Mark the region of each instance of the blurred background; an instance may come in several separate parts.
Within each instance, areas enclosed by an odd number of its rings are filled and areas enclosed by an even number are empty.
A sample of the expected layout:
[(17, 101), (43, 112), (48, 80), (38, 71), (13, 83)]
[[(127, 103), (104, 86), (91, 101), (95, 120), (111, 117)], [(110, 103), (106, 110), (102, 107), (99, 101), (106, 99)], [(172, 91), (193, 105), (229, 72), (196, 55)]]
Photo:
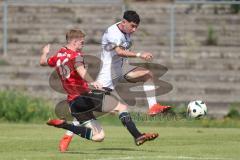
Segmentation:
[[(173, 105), (177, 107), (186, 106), (189, 101), (199, 99), (205, 101), (208, 107), (209, 115), (217, 117), (222, 117), (226, 115), (232, 107), (239, 109), (240, 103), (240, 24), (240, 1), (222, 0), (146, 0), (40, 0), (36, 1), (32, 0), (0, 0), (0, 90), (4, 92), (11, 90), (17, 90), (19, 94), (23, 93), (35, 97), (41, 97), (56, 103), (66, 95), (57, 92), (49, 87), (49, 77), (52, 72), (52, 69), (39, 66), (39, 61), (41, 49), (45, 43), (49, 43), (55, 46), (59, 46), (65, 43), (65, 34), (68, 29), (76, 27), (81, 28), (87, 35), (84, 50), (86, 54), (99, 55), (101, 51), (101, 37), (106, 28), (121, 19), (124, 10), (129, 9), (136, 10), (141, 17), (141, 22), (137, 32), (132, 36), (134, 45), (132, 50), (141, 51), (149, 51), (153, 53), (155, 58), (154, 62), (165, 66), (169, 69), (160, 79), (172, 84), (173, 90), (165, 95), (157, 96), (160, 103)], [(147, 111), (146, 103), (144, 100), (138, 100), (139, 111)], [(136, 110), (136, 106), (131, 108)]]

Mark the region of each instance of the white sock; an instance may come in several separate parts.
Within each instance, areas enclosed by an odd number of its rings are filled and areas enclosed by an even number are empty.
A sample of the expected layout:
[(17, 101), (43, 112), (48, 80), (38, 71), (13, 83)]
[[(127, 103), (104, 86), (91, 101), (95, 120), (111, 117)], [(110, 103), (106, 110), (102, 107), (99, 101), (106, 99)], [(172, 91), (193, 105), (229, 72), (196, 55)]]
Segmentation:
[(68, 130), (67, 130), (65, 134), (65, 135), (72, 136), (74, 135), (74, 133)]
[[(149, 107), (149, 108), (153, 106), (153, 105), (157, 103), (156, 96), (154, 95), (153, 97), (152, 92), (153, 91), (155, 91), (155, 87), (154, 84), (151, 84), (147, 83), (149, 84), (145, 84), (144, 83), (143, 88), (146, 94)], [(151, 93), (146, 92), (148, 91), (151, 91)]]
[(76, 126), (80, 125), (78, 121), (75, 119), (74, 119), (72, 123), (75, 127)]

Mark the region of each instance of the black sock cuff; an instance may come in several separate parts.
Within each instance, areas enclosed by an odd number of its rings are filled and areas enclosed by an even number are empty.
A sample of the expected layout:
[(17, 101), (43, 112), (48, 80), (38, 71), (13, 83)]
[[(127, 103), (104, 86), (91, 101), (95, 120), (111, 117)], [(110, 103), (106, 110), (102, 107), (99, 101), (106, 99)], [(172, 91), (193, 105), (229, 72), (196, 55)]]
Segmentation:
[(129, 117), (131, 115), (127, 112), (123, 112), (119, 114), (119, 119), (121, 120), (126, 117)]
[(88, 128), (86, 128), (86, 131), (84, 139), (85, 138), (89, 140), (93, 139), (92, 138), (92, 129)]

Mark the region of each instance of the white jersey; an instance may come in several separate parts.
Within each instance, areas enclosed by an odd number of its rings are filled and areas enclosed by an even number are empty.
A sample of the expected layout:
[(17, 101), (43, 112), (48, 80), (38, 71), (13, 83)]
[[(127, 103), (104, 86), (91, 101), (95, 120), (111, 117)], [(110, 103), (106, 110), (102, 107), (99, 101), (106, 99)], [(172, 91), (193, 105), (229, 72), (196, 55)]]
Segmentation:
[(130, 35), (122, 32), (121, 31), (118, 27), (119, 22), (109, 27), (105, 32), (102, 37), (102, 51), (101, 55), (102, 67), (98, 76), (97, 81), (101, 83), (103, 87), (107, 87), (113, 89), (115, 85), (112, 80), (120, 78), (122, 75), (122, 68), (123, 64), (127, 59), (123, 57), (118, 56), (114, 49), (112, 49), (116, 46), (119, 46), (124, 49), (127, 50), (131, 47), (131, 42)]

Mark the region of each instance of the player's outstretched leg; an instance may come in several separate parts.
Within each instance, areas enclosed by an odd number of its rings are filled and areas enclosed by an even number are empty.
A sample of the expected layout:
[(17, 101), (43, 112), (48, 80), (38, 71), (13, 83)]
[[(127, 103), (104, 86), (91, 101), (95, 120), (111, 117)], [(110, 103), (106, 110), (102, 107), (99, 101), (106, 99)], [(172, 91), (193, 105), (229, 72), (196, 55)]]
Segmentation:
[(90, 140), (92, 139), (92, 134), (93, 136), (92, 130), (93, 129), (81, 126), (75, 126), (72, 124), (67, 123), (65, 120), (59, 119), (52, 119), (47, 122), (47, 125), (53, 126), (58, 128), (62, 128), (73, 132), (73, 133), (82, 137), (83, 138)]
[[(66, 131), (66, 132), (62, 138), (61, 139), (59, 143), (59, 150), (60, 152), (64, 152), (67, 151), (68, 148), (74, 135), (74, 133), (70, 131)], [(72, 124), (76, 126), (80, 124), (79, 123), (75, 118), (72, 123)]]
[(166, 106), (160, 105), (157, 101), (155, 93), (156, 89), (154, 82), (154, 78), (153, 73), (149, 70), (148, 70), (144, 68), (138, 67), (133, 70), (129, 72), (126, 74), (125, 75), (126, 80), (130, 82), (144, 82), (143, 87), (144, 92), (145, 92), (149, 108), (148, 113), (148, 115), (153, 116), (157, 115), (157, 114), (166, 112), (167, 111), (172, 107), (170, 106)]
[(134, 138), (135, 139), (135, 143), (137, 146), (141, 145), (145, 142), (148, 141), (153, 140), (158, 137), (158, 133), (143, 133), (143, 134), (139, 132), (131, 118), (130, 114), (127, 112), (123, 112), (119, 114), (119, 118), (122, 122), (123, 124), (128, 130)]
[(152, 79), (153, 78), (151, 75), (150, 77), (147, 81), (147, 82), (144, 83), (143, 87), (145, 92), (147, 96), (147, 100), (149, 105), (148, 115), (153, 116), (157, 115), (157, 114), (166, 112), (167, 111), (172, 108), (171, 106), (167, 106), (161, 105), (158, 103), (157, 102), (155, 94), (155, 86)]

